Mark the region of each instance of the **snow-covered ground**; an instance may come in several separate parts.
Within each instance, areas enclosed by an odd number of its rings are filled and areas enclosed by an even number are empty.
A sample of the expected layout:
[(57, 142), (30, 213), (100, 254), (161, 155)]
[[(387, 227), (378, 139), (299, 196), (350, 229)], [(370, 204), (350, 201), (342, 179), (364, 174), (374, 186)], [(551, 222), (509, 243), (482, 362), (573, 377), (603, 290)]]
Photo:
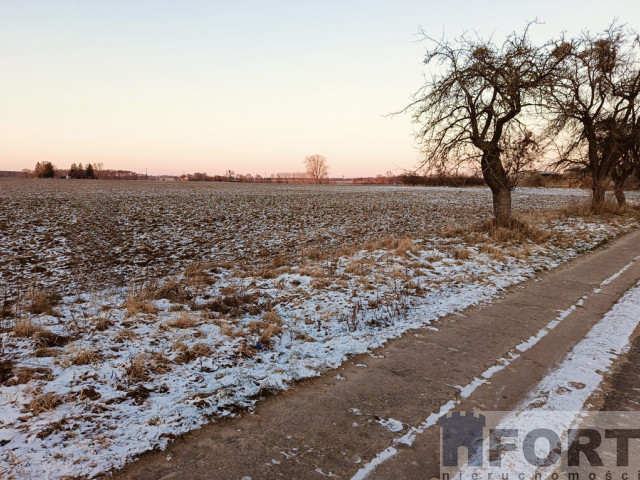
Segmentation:
[[(217, 261), (215, 256), (156, 282), (150, 281), (143, 285), (102, 288), (77, 286), (73, 296), (67, 290), (58, 303), (44, 313), (30, 314), (28, 298), (20, 316), (3, 320), (2, 352), (11, 369), (0, 389), (0, 476), (10, 478), (60, 478), (66, 475), (90, 477), (121, 465), (146, 450), (164, 447), (172, 438), (217, 418), (235, 414), (238, 408), (251, 408), (265, 392), (288, 388), (296, 380), (316, 375), (343, 362), (350, 355), (366, 352), (412, 328), (433, 324), (439, 317), (491, 299), (508, 287), (594, 247), (635, 226), (626, 220), (562, 219), (543, 225), (550, 238), (542, 244), (507, 242), (497, 243), (481, 235), (470, 238), (445, 238), (433, 233), (394, 241), (386, 239), (331, 256), (320, 253), (289, 263), (277, 257), (266, 266)], [(526, 195), (547, 195), (533, 191)]]

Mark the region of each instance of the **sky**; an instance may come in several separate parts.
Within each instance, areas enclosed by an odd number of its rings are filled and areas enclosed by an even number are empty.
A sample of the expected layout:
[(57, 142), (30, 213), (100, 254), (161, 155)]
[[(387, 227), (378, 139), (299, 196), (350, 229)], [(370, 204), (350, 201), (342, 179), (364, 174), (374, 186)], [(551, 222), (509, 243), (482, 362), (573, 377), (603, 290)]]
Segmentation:
[(62, 169), (73, 163), (102, 163), (105, 168), (134, 170), (151, 174), (222, 173), (230, 169), (246, 175), (304, 171), (304, 156), (322, 153), (327, 159), (332, 177), (368, 176), (414, 168), (420, 159), (409, 114), (390, 115), (406, 106), (428, 72), (422, 62), (426, 45), (418, 34), (420, 27), (431, 36), (453, 38), (468, 30), (499, 39), (536, 18), (544, 23), (533, 28), (531, 38), (542, 42), (564, 31), (575, 35), (582, 29), (601, 30), (615, 18), (640, 30), (640, 9), (636, 1), (548, 1), (374, 0), (272, 1), (159, 0), (0, 0), (0, 170), (32, 169), (37, 161), (50, 161)]

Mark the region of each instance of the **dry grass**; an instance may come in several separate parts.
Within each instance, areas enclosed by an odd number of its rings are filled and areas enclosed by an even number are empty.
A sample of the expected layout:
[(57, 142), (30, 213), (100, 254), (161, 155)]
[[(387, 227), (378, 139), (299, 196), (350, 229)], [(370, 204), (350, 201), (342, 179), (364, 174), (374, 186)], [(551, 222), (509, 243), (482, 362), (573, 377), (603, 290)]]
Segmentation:
[[(345, 273), (354, 273), (360, 275), (365, 275), (371, 272), (374, 268), (378, 266), (375, 260), (369, 257), (359, 258), (355, 260), (349, 262), (345, 269)], [(326, 278), (321, 278), (315, 281), (326, 280)]]
[(277, 277), (278, 275), (278, 269), (270, 267), (263, 267), (265, 268), (259, 269), (256, 273), (256, 275), (264, 279), (272, 279)]
[(121, 343), (137, 339), (141, 336), (140, 335), (134, 331), (127, 329), (121, 329), (114, 337), (114, 342), (119, 343)]
[(25, 411), (29, 412), (36, 416), (44, 412), (52, 410), (64, 402), (64, 397), (61, 395), (50, 392), (38, 396), (33, 399), (27, 404), (25, 406)]
[(224, 286), (219, 289), (220, 294), (226, 296), (235, 296), (238, 294), (238, 290), (236, 287), (232, 286)]
[(95, 329), (99, 331), (104, 331), (114, 325), (112, 321), (108, 319), (103, 317), (100, 317), (95, 319), (93, 324)]
[(465, 234), (468, 231), (464, 227), (460, 227), (450, 223), (448, 223), (440, 230), (439, 235), (444, 238), (455, 238)]
[(220, 324), (219, 326), (221, 335), (226, 336), (233, 339), (236, 332), (232, 326), (228, 324)]
[(149, 371), (154, 374), (163, 374), (168, 372), (172, 370), (171, 362), (170, 359), (160, 352), (158, 352), (151, 356), (149, 360), (148, 367)]
[(168, 322), (167, 321), (167, 325), (174, 328), (184, 329), (191, 328), (195, 328), (198, 324), (187, 312), (183, 312), (180, 317), (175, 319)]
[(310, 248), (312, 249), (308, 249), (303, 252), (303, 256), (310, 259), (314, 261), (321, 261), (326, 259), (329, 258), (329, 254), (326, 251), (319, 248)]
[(191, 349), (191, 353), (195, 358), (211, 355), (212, 351), (209, 345), (208, 345), (204, 343), (196, 343)]
[(17, 337), (22, 338), (31, 338), (36, 334), (45, 330), (43, 327), (35, 325), (29, 320), (21, 319), (16, 322), (12, 330), (13, 334)]
[(260, 321), (251, 322), (247, 327), (248, 331), (253, 334), (259, 334), (258, 344), (259, 343), (266, 347), (271, 346), (273, 337), (282, 334), (282, 318), (274, 311), (270, 311), (265, 313)]
[(9, 359), (0, 360), (0, 385), (2, 385), (13, 376), (13, 362)]
[(184, 280), (187, 285), (194, 287), (203, 287), (208, 285), (215, 284), (215, 279), (207, 271), (214, 267), (212, 264), (202, 263), (197, 263), (188, 267), (184, 272)]
[(262, 318), (262, 321), (272, 324), (281, 325), (282, 323), (282, 319), (277, 312), (276, 312), (272, 310), (265, 313)]
[(312, 281), (310, 285), (312, 288), (317, 290), (324, 289), (332, 285), (333, 282), (328, 278), (318, 278), (320, 279), (315, 279)]
[(280, 254), (278, 255), (277, 255), (272, 259), (271, 264), (274, 268), (279, 268), (284, 266), (288, 264), (289, 262), (288, 257), (284, 255)]
[(487, 244), (480, 245), (479, 251), (490, 256), (495, 260), (499, 262), (504, 262), (506, 259), (504, 252), (500, 249), (499, 249)]
[(382, 250), (394, 251), (400, 255), (405, 255), (409, 252), (414, 252), (418, 249), (415, 244), (415, 240), (409, 236), (406, 235), (399, 238), (392, 236), (386, 236), (376, 241), (364, 242), (364, 249), (371, 251), (383, 249)]
[(309, 336), (306, 332), (302, 331), (296, 331), (292, 332), (294, 337), (296, 340), (300, 340), (306, 342), (316, 342), (316, 341), (313, 337)]
[(258, 334), (262, 332), (268, 325), (267, 323), (260, 321), (255, 321), (248, 324), (247, 327), (248, 332), (252, 334)]
[(88, 349), (83, 349), (78, 352), (72, 357), (71, 362), (74, 365), (81, 365), (96, 364), (100, 362), (104, 358), (102, 353), (96, 350)]
[(462, 247), (464, 248), (458, 248), (453, 251), (453, 255), (454, 259), (459, 260), (466, 260), (470, 258), (471, 254), (470, 250), (467, 250), (469, 249)]
[(616, 216), (631, 215), (637, 217), (639, 213), (638, 208), (628, 204), (623, 207), (619, 207), (616, 201), (611, 198), (607, 198), (600, 210), (594, 212), (590, 200), (573, 201), (563, 207), (557, 208), (532, 210), (519, 214), (518, 217), (522, 220), (536, 225), (545, 222), (570, 218), (601, 217), (599, 218), (610, 219)]
[(151, 302), (138, 296), (130, 296), (123, 305), (126, 309), (125, 317), (133, 316), (140, 313), (145, 314), (156, 314), (158, 310)]
[(210, 356), (213, 352), (210, 346), (204, 343), (196, 343), (190, 348), (185, 344), (181, 342), (176, 342), (171, 348), (179, 351), (179, 353), (176, 357), (175, 362), (179, 364), (183, 363), (187, 363), (192, 361), (200, 357)]
[(413, 253), (418, 250), (418, 246), (416, 245), (415, 240), (410, 237), (406, 236), (401, 238), (398, 242), (396, 249), (396, 253), (402, 255), (408, 255), (409, 253)]
[[(349, 263), (345, 268), (344, 272), (348, 274), (362, 275), (365, 274), (363, 267), (363, 263), (358, 260), (354, 260), (349, 262)], [(319, 281), (314, 281), (317, 282)]]
[(242, 341), (242, 342), (236, 351), (235, 356), (238, 358), (253, 358), (257, 354), (259, 350), (256, 345), (248, 343), (246, 339)]
[[(616, 202), (608, 198), (600, 211), (596, 212), (592, 208), (590, 201), (581, 200), (572, 202), (564, 207), (556, 208), (537, 209), (515, 214), (512, 220), (506, 225), (497, 223), (493, 220), (482, 222), (473, 223), (466, 227), (459, 227), (453, 224), (448, 224), (440, 231), (440, 235), (445, 238), (461, 238), (470, 244), (481, 244), (489, 240), (501, 243), (509, 243), (513, 242), (520, 243), (528, 241), (541, 245), (551, 241), (551, 234), (538, 227), (548, 225), (553, 221), (573, 218), (596, 217), (610, 219), (617, 215), (631, 215), (637, 217), (639, 213), (637, 209), (630, 207), (619, 208)], [(562, 235), (556, 235), (554, 242), (562, 242)]]
[(380, 248), (388, 250), (392, 250), (397, 248), (398, 246), (399, 240), (394, 237), (388, 236), (383, 238), (378, 242), (377, 247)]
[(32, 367), (22, 367), (17, 369), (14, 373), (15, 380), (12, 381), (8, 384), (14, 385), (23, 384), (27, 383), (32, 380), (49, 381), (53, 380), (53, 377), (51, 369), (44, 367), (30, 368)]
[(13, 317), (15, 313), (14, 306), (14, 301), (12, 300), (4, 300), (0, 306), (0, 319), (5, 318), (9, 318)]
[(526, 245), (521, 248), (515, 249), (513, 249), (507, 253), (517, 259), (524, 259), (528, 257), (532, 254), (533, 249), (530, 245)]
[(531, 241), (538, 244), (543, 244), (551, 238), (551, 234), (534, 226), (531, 221), (532, 217), (527, 218), (520, 216), (514, 218), (506, 224), (497, 222), (493, 220), (469, 224), (467, 227), (459, 227), (449, 226), (441, 231), (441, 236), (448, 238), (457, 238), (461, 237), (470, 242), (477, 243), (481, 243), (489, 239), (499, 243), (520, 242)]
[[(65, 417), (55, 422), (50, 423), (36, 434), (36, 437), (40, 439), (44, 439), (51, 435), (55, 433), (61, 432), (65, 430), (65, 426), (68, 424), (68, 420)], [(72, 433), (71, 431), (67, 433)], [(52, 458), (56, 458), (55, 456)]]
[[(312, 191), (306, 186), (288, 186), (253, 184), (205, 184), (201, 182), (182, 182), (169, 189), (157, 182), (132, 186), (125, 182), (109, 182), (96, 189), (86, 189), (83, 183), (46, 183), (18, 181), (3, 182), (3, 192), (14, 207), (0, 212), (3, 234), (12, 241), (0, 245), (0, 257), (7, 260), (0, 267), (0, 274), (7, 285), (17, 286), (17, 296), (27, 299), (26, 277), (67, 288), (94, 285), (106, 288), (121, 286), (122, 278), (139, 279), (143, 265), (145, 278), (160, 278), (173, 271), (181, 271), (196, 259), (211, 259), (211, 252), (223, 246), (228, 267), (218, 264), (210, 270), (196, 265), (188, 271), (183, 286), (189, 281), (209, 282), (217, 278), (215, 268), (233, 268), (244, 262), (253, 271), (268, 266), (272, 269), (286, 261), (305, 263), (296, 252), (318, 261), (345, 249), (362, 249), (363, 244), (374, 245), (380, 238), (410, 236), (417, 238), (435, 236), (446, 222), (463, 226), (470, 220), (490, 215), (490, 204), (485, 192), (473, 189), (444, 191), (423, 189), (400, 192), (389, 189), (375, 189), (358, 193), (326, 186)], [(529, 198), (527, 205), (542, 209), (564, 204), (583, 195), (554, 194), (547, 190), (544, 195), (526, 194)], [(175, 284), (156, 288), (172, 301), (187, 302)], [(84, 229), (63, 220), (83, 211)], [(54, 237), (77, 238), (69, 245), (51, 245)], [(48, 204), (33, 200), (52, 194), (61, 200)], [(141, 230), (145, 232), (144, 245), (134, 245), (132, 241)], [(39, 229), (25, 228), (34, 217), (39, 221)], [(397, 240), (389, 238), (386, 247), (397, 248)], [(17, 256), (13, 248), (19, 244), (24, 252)], [(105, 223), (104, 218), (117, 218), (123, 221)], [(73, 261), (59, 262), (61, 256), (67, 256)], [(55, 255), (42, 255), (51, 247)], [(628, 200), (637, 201), (637, 194), (632, 194)], [(98, 201), (103, 194), (110, 202)], [(138, 207), (147, 205), (143, 214)], [(83, 249), (73, 248), (76, 241)]]
[(239, 295), (235, 293), (234, 294), (222, 296), (214, 299), (200, 306), (199, 308), (219, 313), (233, 317), (241, 316), (245, 314), (256, 315), (260, 313), (261, 309), (258, 303), (258, 295), (254, 294)]
[(617, 202), (612, 199), (607, 198), (601, 208), (597, 212), (593, 210), (590, 201), (574, 202), (567, 206), (559, 209), (552, 210), (552, 213), (562, 218), (571, 217), (587, 217), (595, 215), (599, 215), (605, 217), (610, 217), (618, 213), (622, 213), (619, 208)]
[(22, 319), (17, 321), (12, 330), (13, 334), (17, 337), (22, 338), (31, 338), (36, 348), (60, 347), (65, 345), (70, 341), (69, 337), (56, 334), (45, 328), (40, 326), (34, 325), (31, 321)]
[(61, 354), (61, 350), (56, 348), (52, 348), (42, 347), (43, 348), (38, 348), (34, 351), (33, 356), (33, 357), (37, 358), (50, 357), (57, 357)]
[(55, 316), (59, 316), (58, 312), (55, 311), (54, 307), (58, 305), (62, 297), (57, 292), (41, 290), (33, 290), (27, 297), (28, 304), (27, 311), (32, 314), (45, 314)]
[(101, 394), (94, 389), (96, 388), (90, 387), (82, 387), (82, 388), (78, 394), (78, 399), (83, 400), (92, 400), (94, 401), (101, 397)]
[(165, 283), (154, 291), (154, 298), (158, 300), (162, 299), (166, 299), (174, 303), (185, 303), (189, 301), (191, 297), (182, 284), (174, 280), (172, 280)]
[(259, 341), (263, 346), (271, 345), (272, 337), (276, 336), (281, 335), (282, 331), (282, 326), (270, 324), (265, 328), (260, 336)]
[(230, 338), (236, 338), (245, 336), (245, 332), (241, 329), (237, 330), (230, 324), (224, 321), (220, 321), (220, 323), (217, 323), (220, 329), (221, 334)]
[(149, 374), (147, 368), (147, 354), (141, 353), (131, 359), (125, 370), (129, 382), (133, 383), (146, 382), (149, 378)]

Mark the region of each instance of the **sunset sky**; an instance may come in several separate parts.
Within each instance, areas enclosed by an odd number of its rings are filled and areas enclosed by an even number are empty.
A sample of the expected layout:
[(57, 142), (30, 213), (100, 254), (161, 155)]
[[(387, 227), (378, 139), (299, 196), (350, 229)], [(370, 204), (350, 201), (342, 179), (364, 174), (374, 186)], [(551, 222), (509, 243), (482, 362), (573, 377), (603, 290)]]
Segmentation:
[(362, 176), (413, 167), (419, 159), (408, 115), (384, 116), (403, 107), (422, 83), (424, 46), (417, 34), (420, 25), (429, 35), (454, 37), (469, 29), (498, 39), (536, 17), (546, 23), (533, 29), (532, 37), (541, 41), (564, 31), (576, 35), (581, 28), (602, 29), (615, 17), (635, 28), (640, 28), (640, 9), (636, 1), (418, 1), (307, 1), (101, 0), (0, 0), (0, 170), (32, 169), (36, 161), (50, 161), (64, 169), (72, 162), (102, 162), (106, 168), (126, 169), (153, 174), (180, 174), (184, 172), (222, 173), (226, 170), (255, 174), (302, 171), (304, 156), (317, 153), (327, 156), (331, 176)]

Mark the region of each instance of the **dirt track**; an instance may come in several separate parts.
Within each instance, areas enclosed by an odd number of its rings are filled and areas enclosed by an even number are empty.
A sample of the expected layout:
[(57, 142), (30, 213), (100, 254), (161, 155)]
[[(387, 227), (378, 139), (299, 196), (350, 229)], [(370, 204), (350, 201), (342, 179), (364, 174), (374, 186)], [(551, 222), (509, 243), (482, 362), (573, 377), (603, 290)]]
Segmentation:
[[(301, 382), (291, 390), (260, 402), (254, 413), (212, 424), (179, 439), (165, 451), (149, 453), (115, 475), (121, 479), (222, 479), (319, 478), (330, 475), (335, 478), (350, 478), (377, 454), (387, 448), (402, 431), (392, 432), (379, 422), (391, 418), (402, 422), (403, 431), (420, 424), (425, 418), (452, 399), (459, 399), (459, 409), (509, 410), (564, 356), (640, 277), (640, 261), (633, 261), (640, 253), (640, 231), (636, 231), (601, 249), (512, 289), (492, 305), (468, 310), (462, 315), (446, 317), (437, 323), (437, 331), (430, 328), (411, 331), (369, 355), (354, 357), (342, 366), (315, 379)], [(411, 448), (406, 448), (376, 469), (368, 479), (427, 479), (438, 474), (438, 430), (433, 426), (417, 437)], [(563, 311), (571, 308), (584, 296), (583, 302), (546, 336), (467, 397), (461, 399), (459, 386), (468, 384), (521, 342), (536, 334)], [(632, 265), (609, 283), (599, 286), (631, 261)]]

